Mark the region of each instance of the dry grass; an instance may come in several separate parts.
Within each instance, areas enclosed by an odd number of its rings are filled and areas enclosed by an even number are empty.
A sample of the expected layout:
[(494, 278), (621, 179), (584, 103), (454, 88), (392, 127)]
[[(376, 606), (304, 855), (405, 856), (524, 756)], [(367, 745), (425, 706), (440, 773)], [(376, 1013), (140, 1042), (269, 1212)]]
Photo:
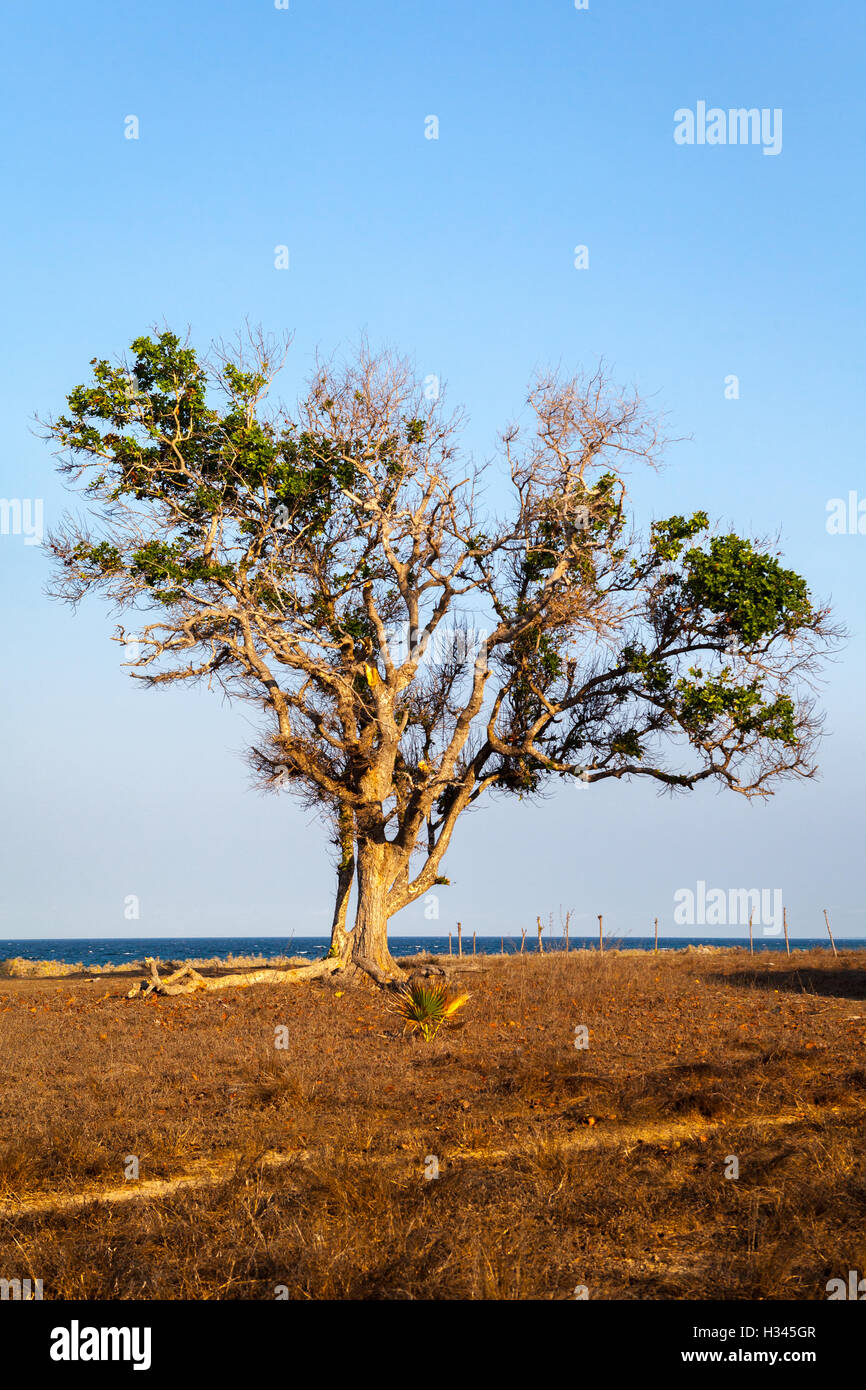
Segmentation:
[[(730, 953), (586, 954), (477, 958), (478, 972), (454, 975), (454, 984), (473, 990), (463, 1025), (427, 1045), (405, 1039), (384, 997), (371, 987), (345, 991), (334, 981), (140, 1002), (123, 999), (126, 982), (0, 984), (0, 1256), (0, 1276), (42, 1278), (47, 1298), (272, 1298), (280, 1285), (294, 1298), (569, 1298), (580, 1284), (596, 1299), (823, 1299), (828, 1278), (866, 1267), (862, 1214), (866, 1187), (866, 969), (857, 953), (754, 957)], [(142, 1179), (169, 1178), (230, 1152), (231, 1176), (193, 1190), (72, 1212), (14, 1215), (15, 1203), (30, 1197), (123, 1187), (126, 1156), (137, 1155)], [(265, 1151), (296, 1155), (278, 1166), (262, 1166)], [(578, 1024), (589, 1028), (589, 1048), (574, 1047)], [(739, 1179), (724, 1178), (729, 1155), (739, 1158)], [(439, 1178), (424, 1178), (427, 1156), (438, 1159)], [(273, 1045), (281, 1027), (288, 1028), (288, 1050)]]
[[(127, 974), (148, 975), (144, 959), (118, 964), (89, 964), (30, 959), (19, 957), (10, 957), (0, 960), (0, 979), (42, 979), (80, 976), (87, 977)], [(186, 964), (204, 973), (217, 974), (243, 968), (290, 968), (311, 963), (305, 956), (239, 956), (229, 953), (226, 957), (197, 958), (181, 960), (166, 960), (156, 957), (156, 964), (166, 973)]]

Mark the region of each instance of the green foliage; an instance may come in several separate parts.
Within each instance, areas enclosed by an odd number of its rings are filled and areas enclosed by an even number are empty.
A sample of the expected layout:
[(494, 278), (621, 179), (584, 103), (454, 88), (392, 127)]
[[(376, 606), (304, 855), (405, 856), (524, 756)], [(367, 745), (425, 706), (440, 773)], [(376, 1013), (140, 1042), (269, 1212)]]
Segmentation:
[(81, 543), (74, 547), (72, 554), (72, 560), (81, 573), (94, 580), (122, 572), (124, 567), (121, 553), (117, 547), (104, 541), (94, 544)]
[(356, 482), (356, 466), (351, 454), (362, 447), (287, 429), (279, 434), (272, 424), (257, 419), (253, 408), (267, 381), (261, 372), (246, 372), (227, 362), (220, 378), (230, 400), (223, 414), (209, 407), (206, 400), (207, 375), (191, 348), (182, 347), (176, 335), (166, 332), (154, 339), (140, 337), (130, 345), (135, 358), (130, 370), (93, 359), (94, 385), (76, 387), (67, 397), (69, 412), (57, 421), (54, 434), (73, 455), (97, 454), (105, 460), (104, 474), (90, 485), (115, 500), (126, 498), (181, 501), (192, 524), (230, 504), (241, 518), (248, 511), (247, 530), (259, 526), (265, 503), (260, 491), (266, 484), (272, 507), (282, 502), (288, 511), (288, 531), (312, 526), (319, 533), (331, 515), (337, 491)]
[[(286, 571), (284, 588), (278, 564), (259, 577), (256, 563), (213, 562), (202, 554), (202, 537), (212, 519), (220, 521), (222, 548), (243, 549), (267, 532), (270, 538), (258, 552), (266, 562), (275, 548), (303, 536), (306, 554), (319, 542), (326, 543), (338, 506), (346, 510), (346, 490), (358, 486), (357, 457), (369, 458), (367, 441), (332, 438), (259, 419), (255, 407), (268, 382), (263, 370), (249, 372), (228, 361), (214, 379), (226, 398), (221, 411), (207, 401), (208, 374), (194, 351), (169, 332), (133, 340), (129, 367), (93, 358), (91, 383), (75, 387), (67, 397), (68, 408), (51, 430), (72, 461), (68, 471), (99, 461), (99, 471), (87, 482), (87, 491), (107, 505), (149, 502), (155, 528), (164, 517), (162, 537), (123, 546), (115, 540), (79, 544), (71, 557), (78, 581), (88, 584), (127, 576), (136, 585), (144, 583), (154, 603), (172, 608), (188, 595), (207, 602), (214, 589), (246, 581), (253, 601), (268, 611), (302, 613), (339, 643), (347, 634), (361, 656), (371, 652), (374, 631), (363, 608), (345, 613), (310, 591), (300, 606), (294, 573)], [(387, 473), (399, 475), (396, 438), (380, 442), (381, 461)], [(406, 420), (407, 440), (422, 445), (427, 427), (424, 420)], [(350, 584), (352, 573), (330, 575), (335, 590)], [(351, 536), (355, 526), (343, 515), (339, 537)]]
[(414, 444), (422, 443), (425, 438), (427, 426), (425, 421), (420, 419), (411, 419), (406, 422), (406, 437), (408, 442)]
[[(569, 448), (534, 444), (521, 461), (516, 445), (517, 511), (504, 521), (478, 515), (461, 483), (452, 495), (449, 462), (456, 454), (438, 417), (414, 418), (425, 410), (412, 382), (392, 412), (394, 378), (349, 374), (317, 377), (295, 420), (262, 409), (272, 366), (257, 344), (254, 370), (238, 361), (205, 367), (192, 348), (168, 331), (134, 339), (127, 365), (93, 359), (91, 381), (76, 387), (50, 433), (66, 452), (64, 472), (85, 480), (88, 504), (105, 518), (105, 533), (96, 537), (71, 524), (53, 546), (72, 601), (97, 586), (124, 607), (160, 607), (160, 629), (180, 640), (161, 642), (156, 679), (195, 679), (214, 670), (223, 688), (280, 710), (280, 757), (295, 768), (295, 785), (326, 800), (357, 786), (394, 739), (382, 710), (397, 716), (396, 782), (380, 794), (395, 801), (397, 818), (417, 816), (429, 786), (440, 818), (447, 817), (465, 784), (530, 796), (543, 792), (551, 776), (574, 776), (591, 764), (595, 778), (646, 774), (671, 787), (689, 787), (710, 774), (765, 795), (767, 742), (797, 749), (792, 757), (777, 748), (773, 770), (803, 772), (814, 721), (796, 686), (825, 630), (802, 577), (737, 535), (710, 536), (706, 511), (657, 520), (645, 544), (625, 541), (625, 483), (609, 464), (620, 437), (602, 407), (592, 430), (585, 414)], [(392, 675), (382, 657), (382, 632), (408, 620), (420, 626), (437, 603), (461, 622), (473, 611), (498, 625), (481, 671), (487, 684), (462, 728), (473, 664), (453, 662)], [(441, 779), (442, 751), (456, 729), (466, 742), (457, 765)], [(691, 747), (688, 771), (664, 761), (665, 737), (682, 752), (683, 733)], [(413, 510), (429, 486), (428, 508), (416, 523)], [(570, 416), (570, 398), (554, 415), (558, 430)], [(484, 722), (493, 709), (495, 725), (485, 740)]]
[(768, 703), (764, 703), (760, 682), (756, 680), (746, 684), (735, 684), (729, 672), (724, 670), (718, 678), (701, 681), (704, 673), (699, 667), (689, 670), (690, 679), (683, 678), (676, 683), (676, 691), (679, 701), (679, 717), (683, 727), (698, 737), (705, 735), (721, 717), (728, 718), (736, 730), (743, 734), (759, 734), (765, 738), (779, 741), (792, 746), (797, 743), (794, 706), (790, 697), (783, 695)]
[(640, 674), (643, 678), (644, 687), (652, 693), (663, 693), (669, 688), (672, 676), (669, 667), (661, 660), (652, 657), (642, 648), (628, 644), (622, 651), (622, 660), (627, 669)]
[(431, 1041), (443, 1025), (449, 1022), (457, 1011), (463, 1007), (469, 998), (467, 993), (454, 998), (450, 997), (447, 984), (427, 985), (417, 981), (412, 981), (400, 991), (393, 1006), (394, 1010), (403, 1021), (408, 1031), (420, 1033), (425, 1041)]
[(713, 614), (723, 616), (730, 631), (736, 634), (747, 644), (753, 644), (780, 628), (789, 636), (812, 618), (813, 612), (806, 582), (794, 572), (783, 568), (774, 557), (756, 551), (750, 541), (730, 534), (711, 539), (708, 551), (692, 549), (683, 557), (686, 574), (684, 591), (692, 602)]
[(619, 733), (612, 738), (610, 742), (611, 752), (625, 757), (639, 760), (643, 757), (638, 730), (628, 730)]
[(588, 580), (592, 574), (591, 548), (594, 543), (610, 544), (622, 528), (621, 501), (622, 484), (614, 473), (602, 474), (592, 489), (573, 497), (571, 515), (564, 517), (558, 515), (538, 521), (532, 543), (522, 563), (523, 579), (528, 586), (545, 580), (561, 561), (566, 549), (566, 543), (583, 542), (568, 557), (566, 572), (570, 578)]
[(709, 523), (707, 513), (700, 510), (688, 518), (678, 515), (652, 524), (650, 545), (653, 556), (660, 560), (673, 561), (679, 558), (685, 541), (691, 539), (701, 531), (706, 529)]

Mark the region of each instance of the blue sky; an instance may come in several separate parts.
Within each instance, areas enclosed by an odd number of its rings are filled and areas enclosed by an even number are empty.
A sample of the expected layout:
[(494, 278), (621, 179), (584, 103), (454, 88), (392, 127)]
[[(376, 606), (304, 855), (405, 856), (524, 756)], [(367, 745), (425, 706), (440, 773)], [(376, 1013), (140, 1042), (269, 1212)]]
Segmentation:
[[(296, 335), (281, 392), (291, 400), (317, 349), (351, 348), (362, 333), (403, 350), (469, 408), (466, 448), (487, 457), (538, 365), (592, 366), (600, 356), (668, 413), (675, 444), (663, 473), (633, 480), (639, 520), (699, 507), (746, 534), (779, 535), (785, 555), (850, 627), (849, 645), (828, 674), (821, 781), (786, 787), (766, 806), (704, 790), (674, 802), (625, 784), (564, 793), (541, 806), (491, 804), (465, 821), (448, 856), (439, 920), (425, 920), (421, 903), (391, 923), (395, 933), (463, 926), (499, 936), (569, 907), (589, 932), (599, 911), (619, 935), (672, 926), (675, 892), (697, 885), (782, 888), (793, 933), (819, 934), (826, 906), (838, 934), (866, 934), (861, 884), (866, 536), (826, 533), (827, 500), (866, 492), (863, 446), (864, 15), (850, 4), (733, 0), (724, 6), (596, 0), (579, 12), (570, 0), (442, 0), (435, 6), (295, 0), (283, 11), (270, 0), (153, 0), (146, 6), (47, 1), (10, 10), (4, 22), (5, 347), (0, 497), (43, 499), (47, 525), (70, 504), (32, 419), (58, 410), (94, 355), (114, 356), (155, 323), (166, 322), (203, 345), (251, 320)], [(241, 757), (248, 731), (242, 715), (203, 692), (140, 692), (121, 669), (111, 616), (94, 603), (75, 613), (45, 599), (46, 557), (13, 534), (0, 536), (5, 633), (2, 936), (324, 932), (330, 917), (332, 877), (324, 834), (307, 813), (251, 791)], [(698, 104), (783, 111), (783, 150), (770, 157), (758, 146), (677, 146), (673, 113)], [(289, 246), (290, 269), (274, 269), (275, 246)], [(124, 920), (124, 900), (139, 897), (140, 919)], [(739, 377), (739, 400), (725, 400), (725, 377)], [(575, 246), (588, 247), (589, 268), (574, 268)], [(124, 138), (128, 116), (138, 117), (139, 139)], [(428, 116), (438, 117), (439, 139), (424, 138)]]

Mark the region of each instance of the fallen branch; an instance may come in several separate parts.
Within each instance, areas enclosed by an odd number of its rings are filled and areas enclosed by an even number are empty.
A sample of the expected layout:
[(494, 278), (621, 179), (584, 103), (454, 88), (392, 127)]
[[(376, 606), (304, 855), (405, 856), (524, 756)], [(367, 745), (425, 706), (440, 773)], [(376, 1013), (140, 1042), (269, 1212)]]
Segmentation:
[(145, 999), (153, 993), (170, 996), (202, 991), (209, 992), (231, 987), (243, 987), (263, 983), (289, 983), (331, 975), (345, 966), (338, 958), (316, 961), (307, 966), (288, 969), (276, 969), (264, 968), (242, 973), (236, 973), (210, 978), (206, 978), (188, 964), (163, 979), (159, 975), (156, 962), (153, 958), (146, 958), (145, 963), (150, 969), (150, 979), (146, 982), (136, 982), (125, 996), (129, 999), (140, 998)]

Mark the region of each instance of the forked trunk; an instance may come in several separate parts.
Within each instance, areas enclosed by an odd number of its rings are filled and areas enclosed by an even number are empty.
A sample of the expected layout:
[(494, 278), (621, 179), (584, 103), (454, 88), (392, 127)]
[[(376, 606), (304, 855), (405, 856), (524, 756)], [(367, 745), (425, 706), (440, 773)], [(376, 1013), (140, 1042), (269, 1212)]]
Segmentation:
[(339, 819), (339, 829), (337, 842), (340, 850), (340, 857), (337, 873), (337, 890), (332, 924), (329, 957), (349, 958), (352, 936), (345, 926), (355, 870), (354, 835), (351, 813), (341, 807)]
[(403, 973), (389, 951), (387, 930), (388, 920), (386, 903), (387, 891), (386, 863), (387, 847), (383, 842), (362, 842), (358, 849), (358, 906), (355, 926), (351, 936), (351, 962), (381, 984), (403, 979)]
[(336, 957), (343, 958), (348, 956), (351, 943), (351, 934), (346, 927), (346, 921), (348, 905), (352, 884), (353, 875), (350, 871), (346, 879), (342, 870), (338, 874), (337, 894), (332, 924), (329, 957)]

